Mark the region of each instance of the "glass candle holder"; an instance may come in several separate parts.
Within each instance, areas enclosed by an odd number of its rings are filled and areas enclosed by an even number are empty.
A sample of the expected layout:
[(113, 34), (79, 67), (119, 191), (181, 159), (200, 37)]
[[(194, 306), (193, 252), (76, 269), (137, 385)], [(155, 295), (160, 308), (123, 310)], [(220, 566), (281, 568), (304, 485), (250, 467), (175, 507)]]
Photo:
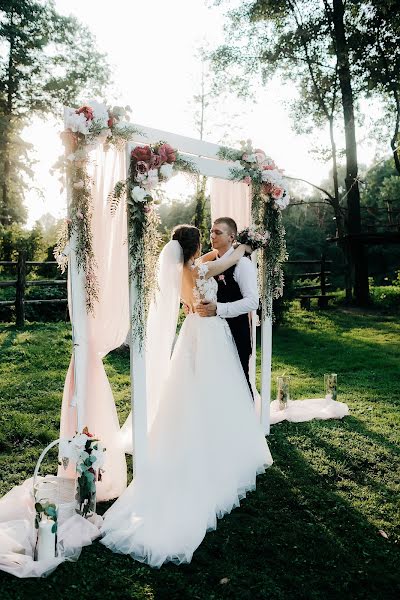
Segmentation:
[(283, 410), (287, 408), (287, 404), (290, 399), (290, 376), (281, 376), (277, 378), (277, 399), (279, 403), (279, 410)]
[(326, 399), (332, 400), (336, 401), (337, 397), (337, 374), (335, 373), (326, 373), (324, 375), (325, 395)]

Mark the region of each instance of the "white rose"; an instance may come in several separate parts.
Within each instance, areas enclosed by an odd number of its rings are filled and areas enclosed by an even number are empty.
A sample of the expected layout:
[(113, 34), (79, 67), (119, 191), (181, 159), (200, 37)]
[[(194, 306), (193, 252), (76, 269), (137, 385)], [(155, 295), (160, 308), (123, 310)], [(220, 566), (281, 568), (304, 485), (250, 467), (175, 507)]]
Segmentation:
[(279, 187), (283, 187), (283, 178), (281, 174), (278, 170), (263, 170), (262, 173), (262, 181), (267, 182), (278, 185)]
[(167, 164), (163, 164), (160, 168), (160, 172), (161, 176), (167, 180), (170, 179), (173, 173), (173, 165), (171, 164), (165, 163)]
[(137, 202), (145, 202), (145, 198), (147, 194), (146, 190), (141, 187), (137, 186), (134, 186), (131, 192), (131, 196), (134, 201)]
[(281, 210), (283, 210), (289, 205), (290, 201), (289, 197), (287, 196), (284, 197), (279, 199), (275, 201), (278, 206)]
[(147, 174), (148, 175), (147, 179), (144, 183), (145, 186), (150, 189), (155, 187), (158, 185), (159, 181), (158, 174), (158, 170), (156, 169), (150, 169)]
[(73, 108), (66, 108), (64, 113), (65, 127), (75, 133), (78, 132), (86, 135), (89, 133), (90, 123), (86, 119), (83, 113), (77, 114)]
[(96, 460), (93, 465), (94, 469), (98, 469), (102, 467), (105, 461), (105, 453), (101, 450), (97, 450), (93, 449), (91, 453), (92, 458), (93, 457), (97, 459)]

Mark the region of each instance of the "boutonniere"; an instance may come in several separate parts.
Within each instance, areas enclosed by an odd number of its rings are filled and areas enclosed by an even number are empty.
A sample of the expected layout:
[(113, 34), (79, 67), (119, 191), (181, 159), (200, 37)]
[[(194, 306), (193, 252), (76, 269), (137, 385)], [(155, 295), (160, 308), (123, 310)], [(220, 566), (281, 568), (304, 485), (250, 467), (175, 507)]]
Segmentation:
[(218, 277), (218, 281), (222, 281), (224, 284), (225, 286), (226, 284), (225, 278), (224, 274), (220, 274)]

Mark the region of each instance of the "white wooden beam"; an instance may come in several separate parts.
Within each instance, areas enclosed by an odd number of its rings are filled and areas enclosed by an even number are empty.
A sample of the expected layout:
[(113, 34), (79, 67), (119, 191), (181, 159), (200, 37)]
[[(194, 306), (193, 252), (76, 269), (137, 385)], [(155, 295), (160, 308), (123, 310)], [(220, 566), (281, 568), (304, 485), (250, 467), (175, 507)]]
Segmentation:
[(132, 142), (146, 144), (164, 141), (168, 143), (181, 152), (221, 160), (218, 156), (220, 145), (160, 130), (140, 125), (141, 124), (132, 124), (144, 135), (138, 134), (132, 134)]

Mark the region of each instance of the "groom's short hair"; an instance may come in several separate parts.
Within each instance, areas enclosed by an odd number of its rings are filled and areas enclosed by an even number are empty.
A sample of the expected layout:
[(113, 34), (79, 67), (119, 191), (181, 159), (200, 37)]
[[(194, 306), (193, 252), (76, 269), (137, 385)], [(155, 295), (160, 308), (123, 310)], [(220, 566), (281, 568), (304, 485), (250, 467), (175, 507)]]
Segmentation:
[(237, 236), (237, 225), (235, 221), (232, 218), (228, 217), (219, 217), (221, 218), (217, 218), (214, 222), (215, 224), (219, 224), (223, 223), (227, 225), (230, 230), (230, 233), (234, 235), (235, 239)]

